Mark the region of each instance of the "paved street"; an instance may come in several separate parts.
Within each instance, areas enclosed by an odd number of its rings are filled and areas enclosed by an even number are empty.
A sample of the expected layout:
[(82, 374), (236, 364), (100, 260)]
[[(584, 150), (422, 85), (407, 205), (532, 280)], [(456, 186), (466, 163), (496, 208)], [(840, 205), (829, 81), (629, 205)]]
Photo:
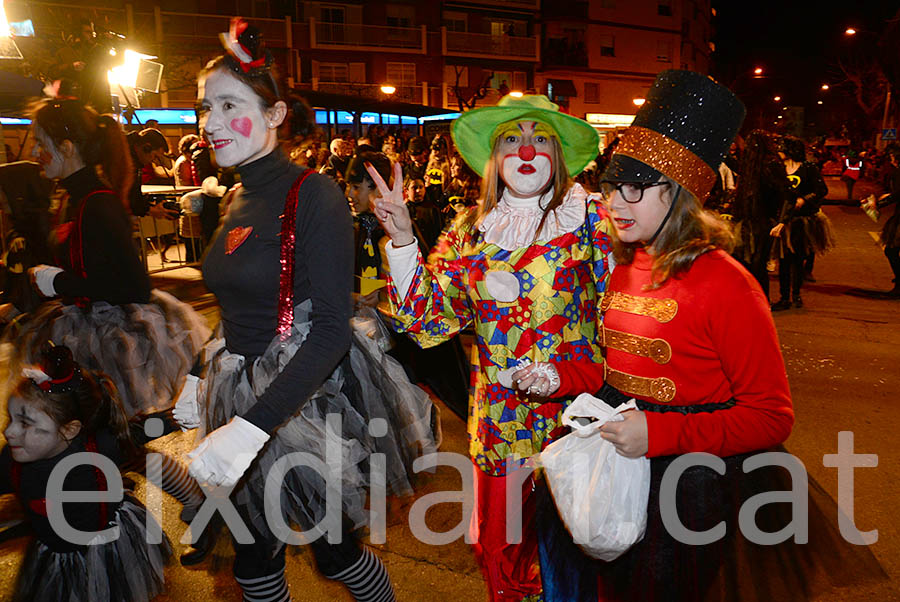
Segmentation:
[[(878, 541), (872, 548), (891, 580), (873, 587), (839, 590), (815, 599), (822, 602), (853, 600), (900, 600), (900, 521), (896, 515), (900, 502), (900, 452), (895, 446), (900, 424), (900, 376), (900, 301), (865, 298), (846, 294), (853, 288), (888, 290), (891, 286), (888, 264), (870, 233), (880, 229), (856, 207), (830, 206), (826, 208), (838, 235), (838, 248), (815, 263), (816, 283), (806, 284), (803, 294), (806, 307), (775, 314), (792, 390), (798, 420), (786, 447), (804, 462), (808, 470), (832, 496), (837, 496), (837, 470), (823, 466), (823, 455), (837, 452), (838, 431), (853, 431), (856, 453), (878, 454), (878, 467), (855, 470), (855, 521), (862, 531), (878, 529)], [(459, 541), (438, 548), (415, 541), (406, 524), (410, 500), (394, 500), (385, 544), (377, 547), (392, 576), (399, 600), (416, 601), (484, 600), (485, 591), (469, 547)], [(174, 563), (167, 571), (168, 593), (157, 600), (240, 600), (239, 592), (230, 575), (229, 545), (222, 541), (217, 558), (194, 569), (185, 569)], [(295, 601), (351, 600), (344, 589), (318, 576), (311, 555), (301, 548), (288, 552), (288, 578)], [(214, 301), (196, 281), (175, 278), (190, 269), (156, 278), (157, 284), (193, 302), (213, 323), (217, 318)], [(0, 545), (0, 599), (8, 599), (25, 544), (21, 538)], [(466, 453), (463, 423), (445, 409), (443, 413), (444, 451)], [(459, 489), (459, 478), (449, 469), (421, 477), (417, 497), (436, 491)], [(448, 530), (460, 522), (460, 508), (446, 504), (435, 507), (426, 517), (433, 530)], [(175, 503), (165, 498), (164, 528), (175, 541), (183, 531)], [(192, 434), (176, 434), (153, 444), (172, 452), (186, 452), (192, 445)], [(772, 281), (773, 300), (777, 300), (777, 280)], [(139, 495), (144, 481), (138, 477)], [(3, 515), (11, 512), (7, 503)]]

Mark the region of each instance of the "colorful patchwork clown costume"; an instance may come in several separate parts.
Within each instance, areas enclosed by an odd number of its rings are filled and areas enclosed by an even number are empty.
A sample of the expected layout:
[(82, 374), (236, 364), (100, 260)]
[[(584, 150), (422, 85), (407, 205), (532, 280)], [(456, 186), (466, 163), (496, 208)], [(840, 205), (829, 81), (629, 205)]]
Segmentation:
[(394, 212), (405, 210), (380, 204), (377, 210), (393, 240), (386, 247), (390, 268), (389, 292), (394, 324), (424, 347), (436, 345), (473, 326), (476, 340), (471, 353), (472, 388), (468, 428), (475, 477), (476, 503), (471, 532), (492, 600), (520, 600), (541, 594), (534, 523), (535, 488), (544, 484), (529, 477), (523, 484), (523, 543), (507, 544), (505, 533), (507, 476), (565, 432), (559, 420), (570, 399), (549, 400), (538, 391), (520, 392), (500, 381), (525, 359), (534, 362), (579, 358), (602, 361), (597, 344), (597, 308), (609, 274), (609, 242), (604, 210), (579, 185), (570, 182), (596, 154), (598, 140), (593, 128), (582, 120), (563, 114), (545, 96), (528, 96), (518, 99), (506, 96), (497, 106), (471, 110), (454, 122), (452, 132), (457, 148), (469, 165), (485, 179), (481, 205), (462, 213), (442, 236), (426, 261), (409, 234), (390, 231)]

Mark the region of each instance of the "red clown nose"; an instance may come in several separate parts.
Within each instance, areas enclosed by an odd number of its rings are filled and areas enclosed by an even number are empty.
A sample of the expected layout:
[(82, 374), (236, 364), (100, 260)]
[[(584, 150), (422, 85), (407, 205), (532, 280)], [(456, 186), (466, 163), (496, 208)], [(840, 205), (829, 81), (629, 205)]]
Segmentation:
[(535, 158), (536, 153), (535, 148), (531, 145), (527, 145), (519, 148), (518, 153), (519, 158), (525, 161), (530, 161)]

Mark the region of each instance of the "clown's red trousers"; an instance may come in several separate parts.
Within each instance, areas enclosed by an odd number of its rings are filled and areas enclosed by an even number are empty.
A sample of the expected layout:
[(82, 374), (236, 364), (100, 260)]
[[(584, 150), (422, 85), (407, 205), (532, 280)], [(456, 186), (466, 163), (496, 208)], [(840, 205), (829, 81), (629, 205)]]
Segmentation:
[[(534, 477), (525, 469), (509, 472), (506, 477), (490, 476), (474, 465), (475, 505), (470, 526), (470, 535), (474, 551), (484, 574), (491, 602), (519, 602), (525, 597), (541, 594), (541, 582), (538, 561), (538, 541), (534, 523), (536, 499)], [(506, 501), (509, 496), (510, 500), (509, 509)]]

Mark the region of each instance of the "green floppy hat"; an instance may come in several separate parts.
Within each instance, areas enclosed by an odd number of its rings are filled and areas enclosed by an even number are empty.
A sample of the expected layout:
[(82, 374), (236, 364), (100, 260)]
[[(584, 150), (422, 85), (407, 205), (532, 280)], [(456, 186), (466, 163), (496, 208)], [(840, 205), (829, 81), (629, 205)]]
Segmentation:
[(569, 173), (573, 177), (580, 173), (597, 156), (599, 149), (599, 136), (593, 127), (582, 119), (559, 112), (559, 107), (543, 95), (527, 95), (517, 98), (507, 95), (502, 98), (497, 105), (474, 109), (464, 113), (451, 124), (451, 133), (455, 144), (462, 157), (479, 176), (483, 176), (486, 165), (491, 156), (496, 130), (503, 123), (523, 121), (535, 121), (551, 127), (557, 135)]

